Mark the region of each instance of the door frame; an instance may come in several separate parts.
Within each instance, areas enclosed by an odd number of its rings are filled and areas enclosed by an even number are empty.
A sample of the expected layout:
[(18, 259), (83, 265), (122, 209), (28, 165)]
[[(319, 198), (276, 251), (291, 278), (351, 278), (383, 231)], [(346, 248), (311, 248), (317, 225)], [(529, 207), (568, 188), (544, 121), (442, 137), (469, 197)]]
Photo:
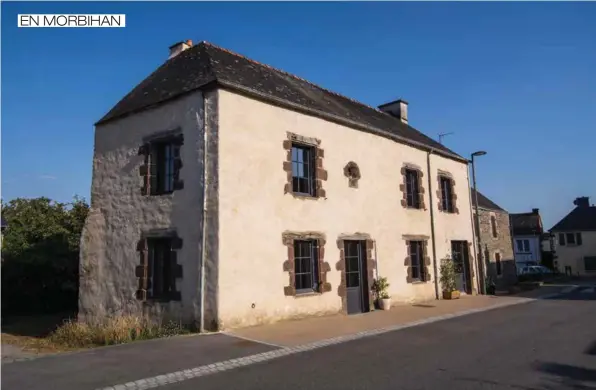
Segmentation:
[[(362, 240), (344, 240), (344, 249), (347, 253), (347, 246), (351, 244), (356, 244), (356, 253), (358, 268), (358, 286), (351, 288), (346, 285), (346, 297), (348, 314), (359, 314), (370, 311), (368, 293), (369, 289), (367, 277), (366, 246), (366, 241)], [(360, 302), (356, 304), (361, 310), (350, 312), (350, 303), (351, 289), (355, 290), (353, 294), (357, 294), (357, 298)], [(344, 253), (344, 262), (345, 266), (344, 273), (347, 274), (348, 268), (348, 262)], [(356, 305), (354, 301), (351, 306)], [(347, 285), (348, 278), (346, 278), (346, 283)]]
[(363, 269), (361, 273), (366, 282), (365, 287), (367, 291), (362, 293), (364, 302), (363, 309), (363, 313), (370, 311), (374, 308), (373, 294), (371, 289), (374, 279), (374, 273), (376, 269), (376, 261), (373, 257), (373, 253), (375, 242), (368, 233), (356, 233), (352, 234), (343, 234), (338, 237), (337, 241), (337, 245), (340, 252), (340, 258), (336, 265), (336, 269), (341, 272), (341, 282), (337, 290), (342, 302), (342, 306), (341, 313), (348, 314), (347, 290), (345, 258), (345, 241), (362, 241), (364, 248)]
[(472, 264), (470, 256), (470, 246), (468, 240), (450, 240), (451, 248), (451, 252), (453, 255), (453, 247), (456, 242), (461, 246), (462, 256), (463, 257), (462, 262), (464, 289), (465, 294), (473, 294), (473, 271)]

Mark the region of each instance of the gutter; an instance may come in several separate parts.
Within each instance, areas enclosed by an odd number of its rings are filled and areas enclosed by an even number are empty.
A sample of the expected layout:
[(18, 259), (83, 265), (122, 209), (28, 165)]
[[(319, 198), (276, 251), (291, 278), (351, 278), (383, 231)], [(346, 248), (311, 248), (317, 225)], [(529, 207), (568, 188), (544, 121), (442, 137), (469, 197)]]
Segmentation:
[(206, 238), (207, 228), (206, 224), (207, 216), (207, 191), (208, 187), (207, 174), (207, 144), (208, 140), (207, 117), (205, 101), (205, 95), (203, 94), (201, 101), (202, 102), (203, 122), (203, 184), (203, 201), (202, 224), (201, 251), (201, 255), (199, 259), (200, 284), (199, 288), (200, 300), (200, 309), (199, 332), (204, 334), (205, 330), (204, 311), (205, 305), (205, 270), (206, 248)]
[(431, 227), (431, 239), (432, 247), (434, 279), (435, 290), (435, 294), (437, 301), (439, 298), (438, 271), (437, 265), (436, 246), (435, 230), (434, 217), (434, 209), (433, 204), (431, 170), (430, 160), (430, 156), (435, 150), (431, 148), (427, 154), (427, 162), (428, 180), (429, 202), (430, 211)]

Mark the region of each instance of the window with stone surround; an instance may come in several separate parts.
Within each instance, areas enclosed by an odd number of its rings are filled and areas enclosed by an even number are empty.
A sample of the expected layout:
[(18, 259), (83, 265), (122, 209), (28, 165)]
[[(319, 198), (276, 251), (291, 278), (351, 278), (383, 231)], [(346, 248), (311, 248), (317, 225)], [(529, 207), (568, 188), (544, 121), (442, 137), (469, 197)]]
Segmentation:
[(429, 267), (431, 264), (427, 249), (428, 245), (428, 236), (410, 235), (405, 235), (402, 237), (406, 240), (407, 254), (404, 264), (407, 268), (407, 283), (426, 282), (430, 280), (430, 274)]
[(493, 238), (497, 238), (498, 236), (497, 224), (496, 217), (495, 215), (491, 215), (490, 218), (492, 234)]
[(406, 192), (407, 206), (413, 208), (420, 209), (419, 182), (418, 171), (411, 169), (406, 169), (405, 177), (406, 181)]
[(324, 150), (320, 148), (320, 140), (287, 132), (287, 139), (283, 141), (283, 146), (286, 151), (286, 159), (283, 164), (283, 168), (287, 176), (287, 182), (284, 188), (284, 192), (302, 198), (325, 198), (326, 194), (323, 188), (323, 182), (327, 180), (327, 171), (323, 169)]
[(180, 133), (175, 135), (168, 135), (154, 138), (142, 145), (139, 151), (139, 155), (144, 155), (144, 162), (139, 169), (140, 176), (143, 176), (143, 185), (141, 191), (143, 195), (158, 195), (169, 194), (175, 191), (183, 188), (183, 182), (180, 178), (180, 170), (182, 166), (182, 162), (180, 152), (183, 142), (183, 138)]
[(182, 277), (182, 269), (181, 265), (177, 264), (177, 250), (181, 248), (182, 244), (182, 240), (173, 234), (169, 236), (154, 236), (146, 237), (140, 240), (138, 246), (138, 250), (140, 254), (140, 264), (136, 268), (136, 275), (139, 280), (139, 286), (137, 292), (137, 299), (142, 300), (154, 300), (161, 301), (180, 300), (180, 292), (176, 291), (176, 279)]
[(441, 210), (449, 213), (453, 213), (454, 209), (452, 199), (453, 190), (452, 186), (451, 179), (445, 176), (441, 176), (440, 179), (441, 201)]
[(282, 242), (287, 248), (287, 258), (283, 264), (283, 271), (288, 273), (289, 279), (289, 285), (284, 287), (284, 294), (287, 296), (295, 296), (308, 295), (314, 293), (323, 293), (331, 291), (331, 284), (327, 282), (327, 274), (330, 270), (330, 265), (324, 261), (325, 253), (325, 237), (322, 233), (314, 232), (295, 232), (287, 231), (282, 234)]
[(497, 276), (501, 276), (502, 274), (502, 270), (501, 255), (498, 251), (497, 253), (496, 251), (495, 256), (496, 270)]
[(303, 293), (318, 292), (319, 279), (318, 266), (318, 240), (294, 240), (295, 289), (297, 294)]

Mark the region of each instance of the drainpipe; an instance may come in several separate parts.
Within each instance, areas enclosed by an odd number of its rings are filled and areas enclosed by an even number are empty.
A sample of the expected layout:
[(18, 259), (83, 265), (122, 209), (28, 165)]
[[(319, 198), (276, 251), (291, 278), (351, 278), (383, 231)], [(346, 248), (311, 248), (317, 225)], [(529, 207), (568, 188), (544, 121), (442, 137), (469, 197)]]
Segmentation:
[(375, 268), (376, 276), (377, 280), (379, 276), (378, 268), (379, 260), (378, 262), (377, 245), (376, 240), (373, 240), (374, 249), (375, 263)]
[(430, 160), (430, 156), (435, 150), (431, 148), (427, 153), (427, 164), (428, 180), (429, 202), (430, 211), (431, 227), (431, 237), (432, 247), (434, 279), (435, 290), (435, 294), (437, 301), (439, 298), (438, 271), (437, 267), (436, 250), (435, 228), (434, 219), (434, 209), (433, 204), (431, 170)]
[(201, 256), (199, 259), (200, 265), (199, 264), (200, 280), (200, 313), (199, 330), (200, 334), (205, 332), (204, 310), (205, 302), (205, 269), (206, 247), (206, 235), (207, 229), (206, 225), (207, 215), (207, 191), (208, 187), (207, 176), (207, 144), (208, 140), (207, 123), (207, 116), (205, 100), (205, 95), (202, 96), (203, 126), (203, 201), (202, 224)]

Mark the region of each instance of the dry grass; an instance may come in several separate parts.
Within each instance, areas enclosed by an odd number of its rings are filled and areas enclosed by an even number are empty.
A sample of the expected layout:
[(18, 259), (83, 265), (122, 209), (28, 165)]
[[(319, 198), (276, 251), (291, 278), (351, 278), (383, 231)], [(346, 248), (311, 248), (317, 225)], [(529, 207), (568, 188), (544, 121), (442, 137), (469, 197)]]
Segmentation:
[(55, 321), (53, 327), (35, 332), (31, 331), (32, 322), (40, 322), (38, 318), (21, 319), (17, 322), (13, 322), (10, 326), (3, 326), (2, 343), (15, 345), (26, 351), (38, 353), (45, 353), (58, 352), (109, 345), (128, 343), (134, 341), (165, 337), (181, 334), (190, 333), (188, 329), (178, 323), (170, 321), (163, 324), (153, 323), (143, 318), (134, 316), (120, 316), (101, 320), (90, 323), (84, 323), (71, 319), (60, 321), (62, 325), (57, 326)]
[(189, 333), (189, 330), (177, 323), (171, 321), (164, 324), (155, 324), (143, 318), (134, 316), (123, 316), (121, 317), (115, 317), (93, 323), (83, 323), (75, 321), (68, 321), (51, 333), (48, 338), (52, 343), (72, 348), (90, 347), (128, 343), (134, 341), (165, 337), (181, 334)]

